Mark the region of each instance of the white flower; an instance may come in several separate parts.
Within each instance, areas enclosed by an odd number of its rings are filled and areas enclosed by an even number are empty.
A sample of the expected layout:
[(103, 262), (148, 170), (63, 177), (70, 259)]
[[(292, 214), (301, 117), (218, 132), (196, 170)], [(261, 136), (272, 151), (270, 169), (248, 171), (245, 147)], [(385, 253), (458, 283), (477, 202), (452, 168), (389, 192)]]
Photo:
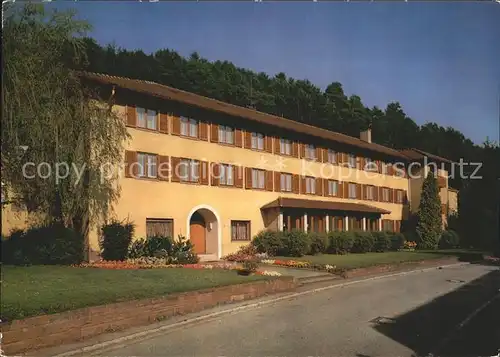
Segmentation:
[(271, 265), (275, 263), (275, 260), (269, 259), (265, 259), (260, 261), (262, 262), (260, 263), (269, 264)]
[(271, 276), (281, 276), (281, 273), (274, 271), (261, 271), (262, 275)]

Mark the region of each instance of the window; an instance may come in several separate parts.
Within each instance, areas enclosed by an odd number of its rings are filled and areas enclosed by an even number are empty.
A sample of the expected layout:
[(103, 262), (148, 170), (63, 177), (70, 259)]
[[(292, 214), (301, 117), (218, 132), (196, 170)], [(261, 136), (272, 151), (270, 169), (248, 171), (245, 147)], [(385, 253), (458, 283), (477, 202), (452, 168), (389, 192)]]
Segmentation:
[(381, 168), (381, 173), (387, 175), (388, 173), (388, 164), (384, 162), (380, 162)]
[(219, 143), (232, 144), (234, 144), (234, 129), (228, 126), (220, 125), (219, 126), (218, 139)]
[(260, 133), (258, 133), (252, 132), (251, 137), (251, 148), (253, 149), (260, 150), (264, 150), (264, 135)]
[(137, 126), (143, 128), (147, 127), (146, 126), (146, 113), (145, 109), (140, 107), (136, 107), (137, 122)]
[(153, 130), (157, 130), (157, 112), (154, 110), (147, 110), (143, 108), (139, 107), (136, 107), (137, 121), (137, 126), (143, 128), (145, 128)]
[(400, 165), (395, 165), (394, 168), (393, 173), (394, 171), (395, 176), (401, 177), (405, 177), (404, 166)]
[(337, 156), (335, 151), (330, 149), (328, 149), (328, 162), (334, 164), (338, 163), (337, 162)]
[(280, 183), (281, 191), (286, 192), (291, 192), (292, 190), (292, 176), (291, 174), (287, 174), (281, 173), (280, 178)]
[(147, 110), (147, 120), (146, 125), (147, 129), (157, 130), (157, 112), (153, 110)]
[(383, 231), (387, 231), (392, 232), (394, 231), (394, 224), (392, 220), (384, 220), (383, 219), (382, 224)]
[(264, 170), (252, 169), (252, 188), (264, 189), (265, 187), (265, 172)]
[(198, 137), (198, 123), (196, 120), (184, 117), (180, 117), (181, 125), (181, 135), (185, 136), (194, 137)]
[(349, 183), (348, 190), (348, 197), (351, 198), (357, 198), (356, 189), (356, 184), (352, 183)]
[(222, 164), (220, 166), (220, 173), (219, 184), (221, 185), (225, 185), (230, 186), (234, 185), (234, 178), (233, 180), (234, 174), (234, 168), (232, 165)]
[(377, 163), (373, 160), (370, 158), (365, 158), (365, 165), (364, 169), (367, 171), (373, 171), (377, 172), (378, 170)]
[(292, 151), (291, 149), (292, 144), (290, 140), (286, 139), (280, 139), (280, 154), (287, 155), (291, 155)]
[(306, 177), (305, 182), (306, 180), (306, 193), (309, 194), (315, 194), (316, 190), (315, 189), (315, 185), (316, 181), (315, 178), (311, 177)]
[(199, 176), (199, 162), (196, 160), (183, 159), (180, 163), (178, 168), (179, 172), (179, 177), (181, 181), (188, 182), (198, 182)]
[(249, 241), (250, 239), (250, 221), (236, 221), (232, 220), (231, 223), (231, 240), (234, 241)]
[(348, 166), (352, 168), (355, 168), (356, 166), (356, 156), (351, 154), (349, 154), (348, 157)]
[(138, 160), (138, 176), (143, 177), (156, 178), (157, 174), (157, 166), (156, 168), (157, 160), (157, 156), (152, 154), (139, 153), (137, 154)]
[(316, 159), (316, 151), (314, 145), (310, 144), (305, 144), (305, 158), (310, 159)]
[(168, 237), (173, 237), (173, 219), (168, 219), (146, 218), (146, 235), (148, 238), (157, 236)]
[(369, 200), (374, 200), (374, 186), (366, 186), (366, 199)]
[(328, 195), (333, 196), (337, 196), (338, 194), (338, 182), (336, 181), (329, 180), (328, 183)]
[(389, 200), (389, 189), (387, 188), (383, 188), (382, 193), (382, 199), (384, 202), (388, 202)]
[(403, 203), (403, 192), (402, 190), (398, 190), (397, 193), (396, 200), (397, 198), (397, 203)]

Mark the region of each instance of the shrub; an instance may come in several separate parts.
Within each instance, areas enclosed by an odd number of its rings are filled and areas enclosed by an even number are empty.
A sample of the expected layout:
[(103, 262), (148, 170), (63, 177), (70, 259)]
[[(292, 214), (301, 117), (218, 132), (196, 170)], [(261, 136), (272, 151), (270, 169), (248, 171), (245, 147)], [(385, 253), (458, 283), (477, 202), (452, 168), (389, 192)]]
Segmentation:
[(149, 252), (146, 248), (146, 239), (142, 238), (135, 240), (130, 245), (128, 253), (127, 258), (132, 259), (133, 259), (150, 256)]
[(82, 236), (73, 230), (59, 223), (56, 223), (45, 226), (29, 228), (26, 232), (19, 230), (12, 231), (9, 237), (2, 241), (2, 246), (3, 262), (8, 264), (19, 265), (35, 265), (44, 264), (48, 265), (57, 264), (65, 265), (80, 264), (83, 260), (83, 250), (84, 246)]
[(274, 231), (267, 230), (263, 230), (256, 235), (252, 241), (252, 245), (256, 248), (259, 253), (266, 253), (270, 256), (275, 256), (282, 253), (284, 246), (283, 233)]
[(105, 260), (125, 260), (127, 256), (129, 246), (131, 242), (135, 227), (132, 223), (124, 223), (114, 220), (110, 224), (104, 225), (101, 229), (102, 234), (100, 239), (101, 257)]
[(257, 254), (258, 254), (257, 250), (253, 245), (249, 244), (250, 245), (241, 246), (238, 250), (237, 252), (228, 255), (224, 257), (223, 258), (223, 259), (228, 261), (243, 262), (247, 260), (256, 258)]
[(286, 256), (300, 257), (308, 253), (310, 245), (309, 238), (305, 232), (297, 230), (292, 230), (292, 231), (284, 233), (283, 240), (284, 246), (282, 252), (279, 253)]
[(174, 263), (181, 264), (191, 264), (198, 263), (199, 259), (196, 253), (194, 253), (194, 247), (191, 241), (186, 239), (183, 235), (178, 235), (178, 239), (173, 242), (172, 249), (170, 255), (172, 258)]
[(253, 272), (257, 271), (258, 267), (258, 263), (254, 260), (247, 260), (245, 261), (244, 261), (242, 265), (243, 265), (243, 269), (249, 272)]
[(407, 239), (406, 239), (404, 234), (396, 232), (392, 232), (390, 233), (389, 233), (391, 244), (391, 249), (396, 251), (404, 248), (404, 244)]
[(443, 249), (447, 249), (458, 248), (460, 245), (460, 239), (458, 235), (455, 231), (451, 230), (447, 230), (442, 233), (439, 243), (439, 247)]
[(350, 232), (341, 232), (336, 231), (328, 233), (328, 246), (327, 251), (334, 254), (346, 254), (351, 252), (354, 242), (354, 235)]
[(425, 179), (423, 183), (419, 209), (417, 216), (417, 222), (416, 231), (418, 235), (418, 247), (422, 249), (435, 249), (438, 245), (441, 234), (442, 227), (441, 206), (437, 181), (431, 170)]
[(373, 235), (369, 232), (356, 231), (355, 233), (354, 231), (354, 243), (351, 251), (354, 253), (364, 253), (369, 252), (373, 249), (374, 243), (374, 239)]
[(309, 254), (313, 255), (321, 253), (325, 253), (328, 246), (328, 239), (326, 234), (316, 233), (313, 232), (309, 233), (309, 239), (310, 245)]
[(393, 248), (391, 240), (392, 237), (390, 236), (385, 232), (373, 232), (372, 235), (373, 235), (374, 243), (373, 250), (376, 252), (384, 252), (388, 251), (392, 248)]

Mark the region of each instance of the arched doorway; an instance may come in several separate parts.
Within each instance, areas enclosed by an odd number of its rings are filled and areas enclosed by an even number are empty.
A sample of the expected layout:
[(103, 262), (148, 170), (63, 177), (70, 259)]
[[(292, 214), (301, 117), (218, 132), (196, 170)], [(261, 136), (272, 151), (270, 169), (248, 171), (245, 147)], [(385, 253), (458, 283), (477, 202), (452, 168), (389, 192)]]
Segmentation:
[(221, 245), (220, 234), (219, 219), (214, 210), (207, 206), (198, 206), (191, 211), (188, 217), (188, 229), (189, 235), (188, 237), (194, 246), (194, 252), (199, 255), (212, 259), (216, 259), (220, 258), (220, 243)]

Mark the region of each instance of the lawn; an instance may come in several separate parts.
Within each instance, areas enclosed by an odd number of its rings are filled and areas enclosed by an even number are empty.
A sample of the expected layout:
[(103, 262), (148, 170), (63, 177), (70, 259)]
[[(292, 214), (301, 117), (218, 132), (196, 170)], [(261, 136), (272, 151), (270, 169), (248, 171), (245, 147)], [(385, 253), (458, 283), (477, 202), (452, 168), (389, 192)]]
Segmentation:
[(206, 270), (175, 268), (143, 270), (111, 270), (91, 268), (82, 268), (58, 266), (39, 266), (25, 267), (3, 266), (2, 272), (1, 312), (2, 321), (22, 318), (30, 316), (60, 312), (84, 307), (143, 298), (167, 295), (172, 293), (189, 291), (266, 279), (270, 278), (263, 276), (240, 276), (234, 271), (218, 269)]
[(276, 259), (285, 260), (290, 260), (290, 259), (310, 262), (316, 264), (325, 264), (334, 265), (340, 268), (344, 268), (348, 269), (364, 267), (382, 264), (387, 264), (405, 262), (411, 262), (457, 256), (459, 258), (472, 253), (462, 250), (438, 250), (434, 251), (409, 251), (393, 252), (354, 254), (339, 255), (329, 254), (321, 254), (313, 256), (309, 255), (298, 258), (282, 257), (276, 257)]

